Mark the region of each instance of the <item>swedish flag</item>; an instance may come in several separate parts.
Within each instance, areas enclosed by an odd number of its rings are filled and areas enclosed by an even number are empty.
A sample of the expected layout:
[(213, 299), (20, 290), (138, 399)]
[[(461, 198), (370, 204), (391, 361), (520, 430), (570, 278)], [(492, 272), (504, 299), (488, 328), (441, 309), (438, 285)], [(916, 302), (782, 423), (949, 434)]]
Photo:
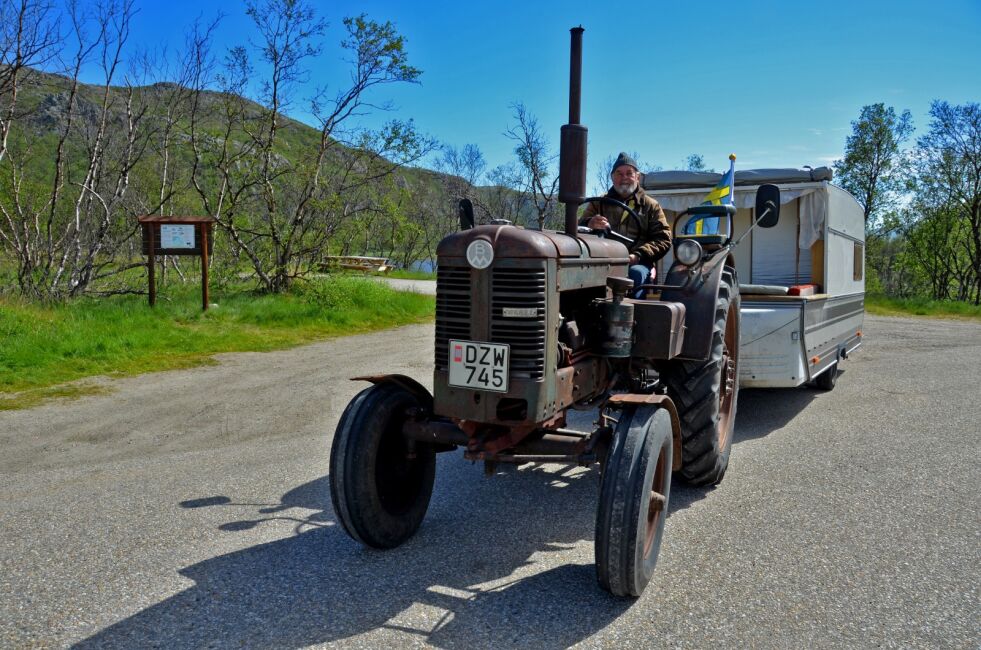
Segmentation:
[[(734, 163), (736, 158), (736, 154), (730, 154), (730, 168), (722, 177), (714, 189), (707, 194), (701, 205), (734, 205)], [(720, 224), (722, 217), (707, 217), (685, 226), (686, 234), (700, 235), (705, 234), (717, 234), (720, 230)]]
[(706, 196), (701, 205), (730, 205), (734, 204), (734, 163), (736, 158), (735, 154), (730, 154), (730, 168), (727, 173), (723, 175), (716, 187), (710, 192)]

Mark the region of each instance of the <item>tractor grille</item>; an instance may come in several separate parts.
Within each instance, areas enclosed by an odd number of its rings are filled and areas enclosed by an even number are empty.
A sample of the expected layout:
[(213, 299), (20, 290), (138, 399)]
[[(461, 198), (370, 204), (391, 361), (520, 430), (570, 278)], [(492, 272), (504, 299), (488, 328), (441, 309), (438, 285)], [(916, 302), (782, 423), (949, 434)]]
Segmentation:
[[(517, 269), (511, 268), (495, 268), (492, 277), (492, 305), (491, 342), (510, 345), (510, 358), (511, 376), (529, 379), (542, 379), (544, 372), (545, 341), (546, 331), (546, 274), (544, 268)], [(535, 309), (535, 316), (507, 317), (503, 316), (504, 308)]]
[[(538, 380), (544, 376), (546, 325), (546, 272), (544, 267), (534, 268), (493, 268), (491, 279), (491, 317), (489, 342), (510, 345), (510, 375), (515, 378)], [(483, 300), (474, 294), (469, 266), (459, 267), (441, 265), (437, 268), (437, 283), (435, 361), (437, 369), (448, 369), (448, 342), (452, 339), (472, 340), (474, 336), (471, 330), (472, 300)], [(534, 315), (504, 316), (504, 308), (525, 310), (520, 314), (530, 314), (529, 309), (534, 310)]]
[(438, 369), (448, 369), (448, 342), (452, 339), (470, 340), (471, 336), (470, 331), (471, 309), (471, 283), (469, 267), (451, 267), (440, 264), (437, 269), (436, 329), (435, 344), (435, 364)]

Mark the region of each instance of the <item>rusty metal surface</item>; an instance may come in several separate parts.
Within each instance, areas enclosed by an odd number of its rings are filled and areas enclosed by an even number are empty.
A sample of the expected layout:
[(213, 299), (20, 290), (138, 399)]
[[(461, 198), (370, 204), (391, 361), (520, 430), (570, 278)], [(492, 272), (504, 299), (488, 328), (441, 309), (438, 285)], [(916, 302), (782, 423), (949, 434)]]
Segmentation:
[[(570, 260), (566, 259), (559, 260), (557, 285), (556, 289), (560, 291), (568, 291), (596, 287), (605, 288), (605, 280), (609, 277), (627, 277), (627, 257), (623, 258)], [(601, 295), (606, 295), (604, 290)]]
[(484, 449), (468, 448), (463, 457), (469, 460), (497, 463), (516, 463), (520, 464), (530, 462), (572, 463), (587, 465), (598, 461), (599, 455), (597, 451), (599, 440), (609, 432), (605, 430), (597, 430), (590, 434), (585, 432), (576, 432), (579, 436), (562, 435), (551, 432), (529, 437), (514, 446), (501, 449)]
[(349, 378), (353, 381), (367, 381), (374, 384), (379, 384), (390, 383), (395, 384), (403, 388), (413, 395), (419, 401), (420, 405), (427, 413), (431, 413), (433, 406), (433, 397), (425, 387), (413, 378), (400, 374), (379, 374), (375, 375), (363, 375)]
[[(557, 332), (546, 324), (558, 322), (558, 301), (549, 289), (554, 284), (555, 259), (499, 259), (488, 269), (478, 270), (454, 265), (454, 261), (441, 259), (438, 283), (434, 388), (436, 411), (439, 415), (484, 423), (505, 422), (513, 426), (543, 421), (555, 414), (556, 386), (552, 372), (558, 365)], [(448, 368), (448, 341), (453, 338), (509, 345), (511, 350), (509, 391), (502, 393), (450, 386)], [(451, 269), (459, 269), (461, 279), (453, 301), (445, 301), (440, 280), (452, 273)], [(510, 305), (535, 309), (534, 316), (505, 317), (502, 310)], [(505, 406), (523, 399), (526, 403), (525, 416), (504, 418), (501, 412), (513, 412)]]
[(603, 355), (613, 358), (630, 358), (633, 345), (634, 323), (634, 305), (616, 297), (611, 301), (604, 301), (600, 306), (600, 312), (605, 332), (600, 348)]
[[(685, 319), (686, 330), (679, 358), (697, 360), (707, 359), (711, 351), (715, 319), (715, 310), (722, 272), (726, 266), (721, 255), (712, 264), (703, 266), (697, 273), (699, 278), (682, 289), (663, 289), (660, 297), (662, 301), (682, 303), (685, 307), (686, 313)], [(670, 285), (683, 285), (689, 276), (689, 268), (675, 263), (669, 271), (665, 284)]]
[[(588, 250), (588, 254), (591, 259), (608, 259), (627, 264), (629, 261), (629, 252), (624, 244), (606, 238), (591, 234), (582, 234), (578, 237), (585, 245)], [(623, 274), (626, 275), (626, 268)]]
[(495, 258), (523, 258), (550, 259), (561, 256), (578, 257), (582, 254), (581, 249), (575, 238), (562, 233), (558, 233), (526, 229), (511, 225), (485, 225), (448, 235), (438, 244), (437, 252), (438, 258), (458, 258), (465, 262), (466, 249), (475, 239), (482, 239), (490, 243), (495, 252)]
[[(587, 127), (579, 124), (566, 124), (561, 127), (560, 134), (560, 172), (559, 201), (565, 203), (567, 208), (572, 207), (578, 211), (578, 207), (586, 197), (586, 152), (588, 133)], [(577, 233), (578, 221), (578, 215), (574, 212), (572, 230), (566, 229), (565, 233), (573, 236)]]
[(635, 307), (634, 316), (635, 322), (632, 356), (647, 359), (670, 359), (680, 354), (685, 336), (686, 309), (684, 304), (675, 302), (667, 302), (659, 300), (629, 300)]
[(561, 456), (545, 455), (540, 456), (521, 454), (496, 454), (468, 453), (464, 454), (465, 460), (482, 461), (495, 464), (502, 463), (524, 464), (536, 462), (543, 463), (573, 463), (581, 465), (588, 465), (598, 461), (597, 454), (588, 454)]
[(409, 438), (420, 442), (435, 443), (457, 446), (467, 446), (470, 437), (457, 425), (449, 421), (416, 419), (409, 418), (403, 426), (403, 434)]
[(467, 449), (468, 453), (476, 453), (480, 452), (493, 454), (516, 446), (534, 433), (565, 426), (565, 411), (541, 423), (531, 423), (507, 426), (462, 420), (458, 422), (459, 428), (468, 435)]
[(560, 156), (559, 201), (565, 203), (565, 234), (575, 237), (577, 230), (578, 208), (585, 196), (587, 169), (587, 128), (581, 125), (582, 45), (583, 27), (570, 29), (570, 74), (569, 97), (569, 123), (561, 128)]
[(634, 406), (644, 406), (651, 405), (666, 409), (670, 415), (672, 427), (673, 447), (673, 462), (672, 471), (678, 471), (682, 466), (682, 448), (680, 419), (673, 401), (667, 395), (651, 394), (631, 394), (625, 393), (612, 395), (606, 402), (606, 406), (616, 408), (622, 408), (629, 405)]

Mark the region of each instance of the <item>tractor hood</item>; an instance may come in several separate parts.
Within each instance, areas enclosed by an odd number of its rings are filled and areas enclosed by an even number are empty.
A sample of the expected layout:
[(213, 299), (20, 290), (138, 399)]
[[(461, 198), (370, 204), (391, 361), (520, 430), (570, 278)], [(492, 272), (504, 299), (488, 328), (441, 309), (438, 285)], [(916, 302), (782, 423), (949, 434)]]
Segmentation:
[(465, 257), (468, 246), (475, 240), (481, 239), (490, 243), (494, 250), (494, 257), (547, 259), (558, 258), (589, 258), (594, 259), (627, 258), (626, 248), (621, 244), (592, 235), (583, 235), (575, 239), (561, 232), (529, 230), (510, 225), (488, 225), (476, 227), (449, 235), (440, 242), (436, 254), (441, 257)]

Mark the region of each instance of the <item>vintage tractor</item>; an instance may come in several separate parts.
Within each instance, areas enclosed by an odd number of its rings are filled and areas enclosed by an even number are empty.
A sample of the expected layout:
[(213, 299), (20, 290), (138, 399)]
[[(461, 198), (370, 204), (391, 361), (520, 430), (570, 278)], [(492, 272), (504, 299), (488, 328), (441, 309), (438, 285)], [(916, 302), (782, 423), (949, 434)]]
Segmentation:
[[(645, 287), (656, 299), (631, 299), (632, 283), (627, 277), (628, 245), (605, 233), (579, 232), (576, 209), (586, 201), (612, 201), (607, 198), (586, 198), (586, 129), (579, 122), (582, 28), (572, 29), (570, 124), (563, 126), (560, 160), (560, 198), (566, 205), (565, 232), (536, 231), (503, 224), (473, 227), (472, 209), (462, 202), (461, 231), (446, 237), (438, 247), (434, 393), (401, 374), (360, 377), (374, 384), (357, 395), (343, 413), (334, 436), (330, 461), (331, 497), (339, 521), (353, 538), (373, 548), (394, 548), (412, 536), (424, 518), (433, 488), (436, 453), (463, 447), (465, 459), (484, 461), (490, 471), (497, 463), (600, 463), (602, 475), (595, 531), (595, 555), (599, 583), (616, 595), (639, 596), (653, 574), (667, 514), (672, 472), (697, 485), (720, 482), (729, 459), (738, 390), (739, 295), (732, 253), (731, 206), (694, 207), (674, 222), (723, 218), (727, 233), (698, 237), (676, 236), (674, 261), (664, 283)], [(764, 186), (757, 195), (756, 225), (775, 224), (780, 191)], [(598, 417), (591, 432), (566, 429), (568, 409), (595, 409)]]

